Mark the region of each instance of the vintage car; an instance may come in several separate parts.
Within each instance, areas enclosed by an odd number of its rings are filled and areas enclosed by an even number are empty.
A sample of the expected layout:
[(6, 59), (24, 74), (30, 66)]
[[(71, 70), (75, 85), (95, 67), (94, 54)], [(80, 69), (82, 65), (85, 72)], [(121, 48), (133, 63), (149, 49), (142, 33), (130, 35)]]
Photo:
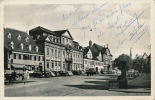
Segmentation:
[(137, 70), (131, 69), (127, 71), (127, 78), (135, 78), (139, 76), (139, 71)]
[(44, 71), (46, 72), (42, 71), (34, 71), (31, 76), (40, 78), (47, 77), (48, 78), (53, 76), (51, 72), (49, 71)]
[(86, 69), (86, 74), (87, 76), (91, 76), (96, 75), (96, 73), (95, 69), (91, 68), (87, 70)]

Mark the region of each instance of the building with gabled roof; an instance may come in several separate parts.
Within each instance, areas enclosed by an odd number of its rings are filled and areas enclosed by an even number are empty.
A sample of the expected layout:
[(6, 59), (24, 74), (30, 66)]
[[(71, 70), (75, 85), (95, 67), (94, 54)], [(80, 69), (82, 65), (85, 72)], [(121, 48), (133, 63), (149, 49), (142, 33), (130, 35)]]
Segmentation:
[(11, 70), (9, 71), (16, 69), (16, 70), (25, 68), (29, 70), (39, 70), (39, 65), (43, 65), (43, 52), (39, 49), (38, 45), (34, 42), (31, 36), (30, 36), (25, 32), (14, 29), (8, 28), (4, 28), (4, 69), (7, 70)]
[(108, 49), (108, 44), (106, 48), (104, 45), (104, 47), (97, 44), (95, 42), (93, 45), (91, 39), (89, 42), (89, 46), (85, 47), (84, 48), (83, 57), (84, 55), (84, 68), (87, 69), (92, 68), (96, 69), (97, 72), (99, 72), (104, 69), (107, 69), (107, 67), (112, 66), (112, 55), (109, 48)]
[(40, 26), (39, 26), (35, 28), (30, 30), (29, 32), (30, 36), (32, 36), (33, 39), (36, 43), (41, 49), (43, 51), (44, 57), (44, 66), (43, 70), (60, 71), (64, 71), (79, 70), (83, 70), (83, 50), (82, 46), (80, 46), (78, 42), (74, 41), (74, 40), (71, 34), (68, 29), (64, 30), (53, 31), (42, 27)]

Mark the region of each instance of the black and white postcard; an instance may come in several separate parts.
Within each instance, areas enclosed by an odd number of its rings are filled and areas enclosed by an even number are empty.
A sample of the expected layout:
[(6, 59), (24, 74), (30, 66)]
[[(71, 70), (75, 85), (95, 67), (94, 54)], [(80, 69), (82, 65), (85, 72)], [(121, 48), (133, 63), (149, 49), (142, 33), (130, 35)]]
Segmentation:
[(85, 0), (81, 1), (61, 0), (63, 1), (55, 0), (40, 1), (34, 0), (30, 1), (22, 0), (1, 0), (0, 2), (1, 20), (0, 18), (1, 26), (1, 40), (0, 44), (1, 48), (1, 93), (1, 100), (20, 99), (37, 99), (86, 99), (84, 100), (90, 99), (101, 100), (105, 99), (116, 100), (124, 99), (135, 100), (154, 100), (154, 36), (154, 22), (154, 10), (155, 12), (154, 4), (154, 0), (143, 0), (139, 1), (130, 0), (126, 1), (120, 0), (115, 1), (111, 0), (99, 0), (95, 1)]

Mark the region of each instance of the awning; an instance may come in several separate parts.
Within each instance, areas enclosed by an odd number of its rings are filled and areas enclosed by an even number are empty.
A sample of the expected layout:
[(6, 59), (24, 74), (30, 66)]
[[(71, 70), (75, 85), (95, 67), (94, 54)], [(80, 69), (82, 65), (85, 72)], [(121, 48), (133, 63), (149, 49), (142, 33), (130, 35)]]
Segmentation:
[(16, 69), (22, 69), (26, 66), (21, 64), (20, 65), (16, 64), (12, 64), (12, 67)]

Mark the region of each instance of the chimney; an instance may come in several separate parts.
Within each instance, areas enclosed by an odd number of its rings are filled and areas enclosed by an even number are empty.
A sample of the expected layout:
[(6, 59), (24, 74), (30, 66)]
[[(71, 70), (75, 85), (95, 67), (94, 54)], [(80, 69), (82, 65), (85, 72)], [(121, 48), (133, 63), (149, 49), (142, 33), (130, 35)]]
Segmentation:
[(92, 41), (90, 39), (89, 43), (89, 47), (93, 46), (92, 45)]
[(107, 43), (107, 47), (108, 49), (108, 45)]

